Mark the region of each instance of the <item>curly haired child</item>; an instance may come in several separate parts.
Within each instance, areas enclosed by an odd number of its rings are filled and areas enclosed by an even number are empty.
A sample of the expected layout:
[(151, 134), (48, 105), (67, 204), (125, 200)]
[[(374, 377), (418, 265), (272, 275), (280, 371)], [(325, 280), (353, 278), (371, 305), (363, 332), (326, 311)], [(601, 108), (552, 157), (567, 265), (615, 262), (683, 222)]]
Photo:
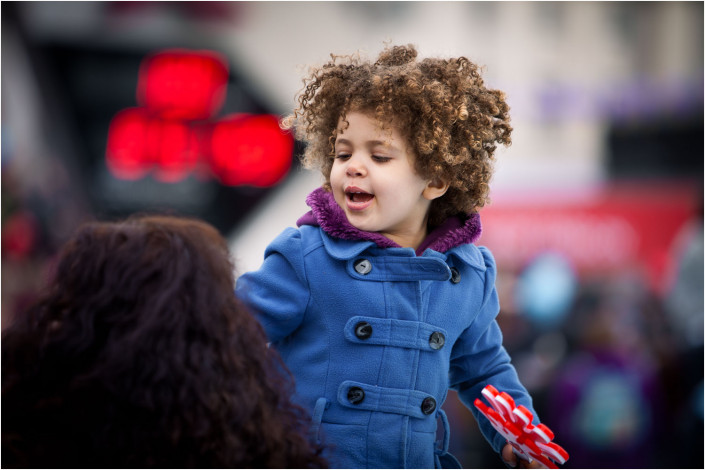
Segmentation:
[[(531, 401), (507, 355), (496, 319), (499, 307), (495, 285), (496, 265), (488, 249), (473, 245), (482, 232), (478, 211), (486, 204), (496, 146), (510, 144), (511, 126), (503, 92), (486, 88), (477, 66), (466, 58), (417, 60), (417, 50), (412, 45), (386, 48), (374, 63), (352, 56), (337, 56), (311, 73), (298, 99), (299, 107), (284, 121), (307, 145), (303, 160), (309, 168), (320, 168), (326, 182), (306, 198), (311, 211), (299, 219), (297, 229), (288, 228), (267, 247), (262, 267), (238, 278), (237, 294), (258, 315), (270, 339), (296, 377), (298, 401), (313, 413), (312, 434), (328, 445), (331, 465), (350, 468), (423, 468), (460, 465), (448, 452), (448, 421), (441, 408), (450, 387), (474, 413), (487, 440), (509, 465), (529, 465), (518, 460), (505, 440), (471, 404), (487, 383), (505, 391), (533, 412)], [(444, 443), (435, 442), (438, 417), (445, 428)]]
[(2, 467), (59, 468), (295, 468), (327, 466), (319, 450), (307, 437), (309, 419), (304, 410), (290, 402), (291, 381), (277, 353), (266, 346), (266, 336), (259, 323), (233, 295), (234, 277), (226, 243), (214, 227), (200, 221), (162, 216), (149, 216), (113, 223), (93, 223), (82, 226), (61, 251), (53, 280), (37, 303), (2, 333)]

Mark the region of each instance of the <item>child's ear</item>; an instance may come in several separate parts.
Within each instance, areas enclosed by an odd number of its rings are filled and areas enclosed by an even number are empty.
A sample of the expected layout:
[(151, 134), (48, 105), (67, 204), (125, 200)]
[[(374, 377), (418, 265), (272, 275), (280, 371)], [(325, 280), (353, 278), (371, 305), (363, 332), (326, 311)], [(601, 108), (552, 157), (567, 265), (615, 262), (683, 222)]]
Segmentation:
[(424, 197), (429, 200), (433, 200), (440, 197), (445, 194), (449, 187), (449, 183), (446, 182), (439, 178), (433, 178), (427, 182), (426, 187), (422, 193)]

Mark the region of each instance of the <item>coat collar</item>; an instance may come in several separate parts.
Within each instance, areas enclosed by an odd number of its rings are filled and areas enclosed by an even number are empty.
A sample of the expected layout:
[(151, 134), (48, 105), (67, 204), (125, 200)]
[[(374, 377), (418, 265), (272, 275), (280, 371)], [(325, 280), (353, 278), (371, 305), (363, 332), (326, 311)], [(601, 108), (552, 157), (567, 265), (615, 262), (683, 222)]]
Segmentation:
[[(307, 225), (320, 226), (327, 234), (340, 239), (351, 241), (369, 241), (381, 248), (401, 248), (397, 243), (379, 233), (363, 231), (351, 225), (348, 221), (343, 211), (335, 201), (332, 193), (320, 187), (308, 195), (306, 203), (312, 209), (297, 221), (298, 226)], [(474, 213), (467, 216), (461, 215), (447, 219), (444, 223), (432, 231), (416, 251), (416, 255), (420, 255), (427, 249), (443, 253), (455, 247), (475, 242), (481, 235), (481, 223), (479, 214)]]

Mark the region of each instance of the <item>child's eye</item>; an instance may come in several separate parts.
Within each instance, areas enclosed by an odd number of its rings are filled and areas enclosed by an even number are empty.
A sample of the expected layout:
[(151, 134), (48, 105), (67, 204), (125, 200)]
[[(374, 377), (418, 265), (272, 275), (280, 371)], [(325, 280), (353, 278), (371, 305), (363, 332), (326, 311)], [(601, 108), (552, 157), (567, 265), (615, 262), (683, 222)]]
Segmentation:
[(375, 161), (380, 163), (384, 163), (389, 161), (392, 159), (389, 157), (374, 155), (373, 155), (372, 158)]
[(342, 153), (344, 154), (337, 154), (335, 157), (336, 159), (345, 160), (349, 159), (351, 156), (350, 154), (346, 154)]

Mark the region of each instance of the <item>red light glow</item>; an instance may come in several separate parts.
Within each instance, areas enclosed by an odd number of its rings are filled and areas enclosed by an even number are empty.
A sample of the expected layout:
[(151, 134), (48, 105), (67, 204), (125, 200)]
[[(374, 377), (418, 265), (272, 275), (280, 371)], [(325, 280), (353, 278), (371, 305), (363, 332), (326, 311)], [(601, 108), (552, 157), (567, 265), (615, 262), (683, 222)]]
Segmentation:
[(37, 244), (39, 236), (39, 227), (36, 219), (29, 211), (21, 210), (11, 214), (4, 222), (2, 228), (2, 255), (4, 260), (6, 256), (10, 259), (16, 261), (22, 260), (31, 255)]
[(138, 103), (157, 113), (165, 119), (201, 120), (211, 118), (222, 107), (226, 94), (228, 74), (227, 61), (220, 55), (211, 51), (190, 51), (179, 49), (171, 49), (145, 57), (140, 68), (137, 95)]
[(117, 113), (111, 122), (108, 133), (106, 156), (106, 163), (111, 172), (118, 178), (129, 180), (134, 180), (144, 177), (149, 168), (146, 149), (147, 145), (147, 135), (148, 119), (147, 112), (140, 108), (128, 108)]
[(142, 63), (140, 70), (137, 97), (140, 107), (126, 109), (117, 113), (110, 124), (106, 153), (106, 163), (112, 174), (121, 179), (137, 180), (152, 172), (156, 179), (165, 182), (178, 182), (193, 172), (201, 176), (204, 164), (210, 166), (211, 173), (224, 185), (248, 185), (266, 187), (278, 184), (291, 168), (294, 140), (291, 134), (280, 129), (277, 116), (234, 114), (217, 121), (212, 118), (220, 109), (224, 101), (229, 71), (224, 58), (215, 52), (172, 49), (149, 55)]
[(106, 158), (109, 169), (119, 178), (133, 180), (143, 177), (151, 170), (155, 171), (154, 175), (156, 179), (166, 182), (175, 182), (181, 180), (195, 167), (200, 153), (197, 137), (185, 121), (167, 120), (152, 116), (143, 108), (130, 108), (117, 114), (110, 125)]
[(259, 187), (271, 186), (279, 182), (291, 168), (294, 140), (291, 134), (280, 129), (277, 116), (263, 115), (232, 114), (215, 124), (211, 138), (211, 161), (213, 172), (223, 184), (230, 185), (248, 184)]
[(181, 121), (165, 120), (154, 119), (149, 128), (148, 141), (156, 147), (152, 154), (156, 157), (155, 166), (155, 178), (164, 182), (175, 182), (183, 179), (194, 169), (199, 157), (199, 143), (195, 134), (187, 124)]

